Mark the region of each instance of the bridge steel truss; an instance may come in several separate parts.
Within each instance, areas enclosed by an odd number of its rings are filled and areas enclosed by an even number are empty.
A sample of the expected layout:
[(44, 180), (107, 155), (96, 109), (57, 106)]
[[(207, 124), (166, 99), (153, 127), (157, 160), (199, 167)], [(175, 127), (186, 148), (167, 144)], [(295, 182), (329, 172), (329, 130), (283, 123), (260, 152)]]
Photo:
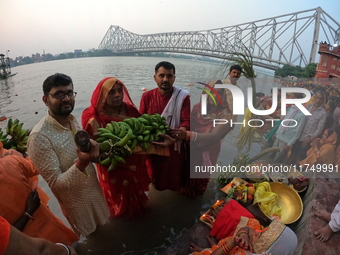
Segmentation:
[(98, 49), (109, 49), (118, 54), (146, 52), (169, 52), (199, 55), (217, 58), (227, 59), (230, 54), (237, 52), (244, 52), (244, 47), (247, 47), (252, 55), (255, 65), (275, 70), (277, 68), (285, 64), (304, 66), (308, 64), (317, 62), (317, 56), (318, 46), (321, 41), (325, 41), (331, 45), (336, 44), (340, 44), (340, 24), (336, 21), (319, 7), (317, 8), (298, 12), (231, 26), (215, 29), (197, 31), (171, 32), (141, 35), (130, 32), (118, 26), (111, 25), (106, 34), (99, 45)]

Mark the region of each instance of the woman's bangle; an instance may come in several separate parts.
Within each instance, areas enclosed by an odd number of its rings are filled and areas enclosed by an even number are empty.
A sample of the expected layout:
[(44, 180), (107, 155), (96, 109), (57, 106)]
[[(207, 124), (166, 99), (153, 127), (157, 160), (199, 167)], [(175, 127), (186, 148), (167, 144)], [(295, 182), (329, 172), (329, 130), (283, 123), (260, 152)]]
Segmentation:
[(193, 142), (197, 140), (197, 132), (193, 131), (186, 131), (186, 139), (184, 140), (189, 141), (193, 141)]
[(197, 132), (193, 131), (191, 131), (190, 140), (194, 142), (197, 140)]
[(66, 245), (62, 243), (56, 243), (56, 244), (64, 247), (67, 251), (67, 255), (71, 255), (71, 252), (70, 248)]
[(224, 255), (228, 255), (231, 250), (231, 249), (228, 244), (226, 240), (220, 247), (221, 247), (222, 252)]
[(34, 221), (35, 219), (28, 213), (26, 212), (23, 214), (29, 218)]

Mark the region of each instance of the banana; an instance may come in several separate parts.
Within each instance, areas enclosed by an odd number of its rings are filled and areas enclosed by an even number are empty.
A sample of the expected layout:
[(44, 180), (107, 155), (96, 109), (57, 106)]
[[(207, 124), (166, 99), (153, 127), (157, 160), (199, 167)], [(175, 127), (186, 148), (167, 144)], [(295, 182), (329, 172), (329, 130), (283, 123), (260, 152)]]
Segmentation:
[(141, 126), (138, 132), (136, 133), (141, 134), (146, 130), (146, 127), (142, 122), (141, 125), (139, 126)]
[(16, 122), (17, 118), (13, 123), (10, 129), (10, 131), (11, 132), (7, 133), (13, 137), (13, 134), (16, 132), (14, 130), (17, 128), (18, 124), (17, 120)]
[(98, 143), (101, 143), (107, 140), (107, 138), (105, 137), (100, 137), (96, 139), (97, 144)]
[(148, 144), (147, 143), (143, 141), (144, 142), (140, 142), (142, 143), (140, 144), (143, 150), (146, 151), (148, 147)]
[(125, 119), (122, 121), (126, 123), (132, 128), (134, 128), (134, 126), (133, 121), (129, 118)]
[(155, 112), (154, 116), (159, 118), (163, 118), (160, 114), (156, 113)]
[(119, 124), (115, 121), (112, 121), (111, 123), (113, 127), (113, 132), (111, 133), (115, 134), (118, 134), (120, 129), (120, 128)]
[(27, 148), (27, 146), (25, 145), (17, 144), (16, 146), (16, 150), (23, 153), (26, 152)]
[(117, 162), (118, 163), (120, 163), (125, 164), (126, 162), (123, 157), (114, 155), (115, 159)]
[(24, 137), (24, 139), (22, 141), (22, 142), (27, 143), (27, 142), (29, 138), (29, 136), (28, 136)]
[(127, 155), (125, 156), (130, 156), (134, 153), (132, 153), (132, 149), (127, 145), (125, 145), (124, 148), (124, 153)]
[[(165, 118), (158, 114), (151, 115), (149, 114), (143, 114), (141, 117), (135, 118), (134, 117), (125, 119), (119, 122), (113, 121), (107, 124), (105, 128), (98, 128), (98, 140), (96, 141), (100, 143), (100, 150), (110, 156), (99, 163), (102, 165), (108, 166), (108, 171), (112, 171), (118, 164), (125, 164), (125, 158), (132, 155), (132, 150), (139, 144), (141, 145), (142, 149), (146, 151), (151, 142), (159, 140), (158, 133), (166, 133), (168, 127)], [(23, 126), (19, 127), (18, 137), (25, 137), (24, 131), (19, 129)], [(17, 123), (12, 121), (11, 129)]]
[(112, 124), (110, 123), (109, 122), (106, 126), (106, 130), (107, 129), (112, 133), (114, 133), (114, 128)]
[(138, 120), (139, 122), (145, 125), (150, 125), (150, 123), (147, 119), (143, 117), (139, 117)]
[(116, 145), (120, 147), (124, 147), (122, 146), (126, 145), (130, 138), (130, 135), (128, 134), (126, 134), (120, 141), (115, 144)]
[(117, 162), (114, 156), (112, 156), (111, 158), (110, 156), (111, 162), (111, 163), (108, 169), (108, 172), (112, 171), (116, 166), (117, 164)]
[(111, 149), (111, 145), (109, 141), (110, 140), (105, 140), (105, 141), (99, 144), (100, 151), (103, 152), (109, 152)]
[(150, 122), (152, 122), (151, 117), (151, 115), (149, 114), (144, 114), (140, 117), (144, 118)]
[(12, 118), (9, 118), (8, 121), (6, 128), (6, 133), (9, 134), (10, 132), (11, 127), (13, 123), (13, 122)]
[(130, 146), (130, 149), (133, 150), (137, 144), (138, 140), (137, 139), (133, 139), (135, 140), (132, 140), (132, 142)]
[(25, 129), (22, 129), (18, 135), (17, 136), (17, 140), (21, 140), (20, 141), (24, 139), (25, 136), (27, 136), (27, 131), (29, 130)]
[(124, 124), (127, 124), (123, 122), (119, 122), (120, 130), (119, 135), (117, 135), (121, 138), (123, 138), (124, 134), (125, 136), (126, 130), (126, 125)]
[(145, 129), (150, 131), (154, 129), (152, 126), (145, 126)]
[(110, 133), (111, 135), (111, 133), (108, 129), (104, 128), (98, 128), (98, 130), (99, 134)]
[(144, 135), (149, 135), (151, 133), (150, 130), (146, 130), (141, 134)]
[(134, 131), (136, 131), (140, 129), (141, 124), (137, 118), (132, 118), (132, 120), (134, 123)]
[(130, 128), (127, 129), (127, 133), (131, 139), (132, 135), (133, 137), (133, 130)]
[(117, 137), (111, 133), (110, 132), (108, 133), (101, 133), (97, 136), (106, 138), (106, 141), (108, 139), (112, 139), (113, 141), (117, 140)]
[(103, 160), (98, 164), (105, 166), (110, 164), (112, 160), (110, 159), (112, 158), (108, 157), (107, 158)]

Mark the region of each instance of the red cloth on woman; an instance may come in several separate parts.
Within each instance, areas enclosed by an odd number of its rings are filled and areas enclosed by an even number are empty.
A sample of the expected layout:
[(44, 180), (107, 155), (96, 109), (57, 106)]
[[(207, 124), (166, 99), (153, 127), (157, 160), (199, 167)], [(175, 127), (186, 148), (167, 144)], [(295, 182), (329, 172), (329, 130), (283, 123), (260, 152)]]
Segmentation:
[(210, 236), (214, 236), (219, 240), (220, 240), (227, 237), (228, 236), (232, 235), (236, 229), (236, 228), (240, 221), (241, 217), (241, 216), (249, 218), (255, 218), (251, 213), (242, 206), (236, 201), (234, 200), (230, 200), (223, 208), (219, 213), (214, 223), (210, 233)]
[[(97, 164), (99, 179), (101, 186), (112, 216), (118, 216), (124, 214), (128, 216), (140, 215), (144, 210), (144, 205), (148, 199), (144, 192), (148, 190), (148, 186), (150, 182), (147, 173), (146, 165), (147, 155), (143, 154), (133, 154), (132, 156), (125, 158), (126, 164), (117, 165), (115, 169), (110, 172), (106, 171), (108, 167)], [(108, 77), (99, 82), (92, 95), (91, 101), (91, 105), (83, 111), (82, 118), (83, 129), (87, 131), (91, 136), (96, 137), (98, 127), (105, 127), (108, 122), (115, 121), (120, 122), (126, 118), (133, 117), (139, 117), (140, 114), (133, 103), (125, 86), (122, 82), (117, 79), (112, 77)], [(122, 114), (112, 116), (108, 115), (103, 112), (105, 103), (109, 92), (116, 83), (121, 84), (123, 89), (123, 102), (121, 108)]]
[(4, 255), (7, 249), (9, 241), (10, 235), (10, 225), (5, 219), (0, 216), (0, 230), (1, 228), (0, 235), (0, 255)]
[[(175, 151), (173, 145), (169, 146), (170, 156), (150, 155), (151, 162), (149, 170), (148, 170), (156, 189), (162, 191), (168, 189), (175, 191), (179, 191), (183, 185), (185, 177), (185, 161), (188, 154), (183, 142), (180, 151)], [(140, 113), (142, 114), (146, 113), (153, 114), (157, 113), (161, 114), (168, 103), (172, 95), (161, 95), (157, 88), (143, 93), (140, 103)], [(184, 100), (181, 111), (180, 125), (176, 128), (184, 127), (189, 131), (190, 125), (190, 100), (188, 95)]]
[[(209, 171), (200, 173), (200, 178), (190, 178), (190, 167), (192, 172), (196, 166), (215, 166), (220, 153), (222, 140), (227, 133), (227, 132), (220, 135), (220, 139), (207, 143), (192, 142), (190, 146), (190, 166), (188, 164), (186, 172), (187, 175), (186, 182), (181, 192), (193, 197), (204, 194), (210, 179), (210, 175)], [(208, 112), (206, 115), (202, 115), (201, 110), (201, 102), (200, 102), (193, 106), (191, 113), (191, 131), (199, 133), (210, 133), (214, 127), (213, 128), (214, 119), (231, 119), (231, 113), (224, 90), (219, 89), (219, 94), (222, 96), (221, 99), (222, 104), (210, 111), (208, 106)], [(213, 81), (208, 84), (213, 87), (216, 81)]]

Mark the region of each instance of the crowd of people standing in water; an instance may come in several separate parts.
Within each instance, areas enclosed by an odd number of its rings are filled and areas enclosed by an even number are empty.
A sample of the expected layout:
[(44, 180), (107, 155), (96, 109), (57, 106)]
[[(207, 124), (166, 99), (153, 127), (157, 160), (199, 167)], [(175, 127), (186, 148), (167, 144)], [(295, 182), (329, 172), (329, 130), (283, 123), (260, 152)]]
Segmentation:
[[(176, 77), (174, 64), (164, 61), (156, 64), (154, 78), (157, 88), (143, 93), (139, 109), (135, 106), (124, 83), (115, 77), (108, 77), (101, 80), (93, 91), (89, 107), (84, 110), (81, 117), (81, 127), (72, 113), (77, 95), (71, 76), (59, 73), (49, 76), (43, 83), (43, 100), (49, 111), (31, 131), (28, 143), (28, 157), (12, 150), (5, 150), (0, 142), (0, 170), (1, 176), (9, 186), (1, 185), (1, 194), (0, 223), (3, 227), (0, 254), (46, 254), (42, 248), (48, 249), (48, 254), (77, 254), (71, 245), (78, 241), (83, 243), (89, 235), (108, 223), (109, 217), (135, 217), (143, 215), (148, 198), (147, 193), (151, 182), (158, 191), (169, 190), (191, 197), (202, 195), (206, 190), (210, 176), (202, 175), (200, 179), (190, 177), (190, 157), (195, 159), (195, 165), (215, 165), (221, 149), (221, 141), (233, 128), (227, 125), (213, 125), (213, 119), (233, 120), (233, 98), (230, 90), (214, 88), (216, 84), (231, 84), (236, 86), (243, 69), (238, 65), (231, 66), (228, 79), (213, 81), (206, 85), (204, 94), (213, 91), (220, 95), (220, 104), (216, 104), (210, 97), (207, 101), (208, 106), (207, 114), (201, 114), (201, 101), (190, 109), (190, 97), (189, 92), (174, 85)], [(339, 90), (308, 87), (314, 97), (306, 105), (312, 115), (303, 119), (294, 105), (288, 112), (289, 119), (298, 119), (300, 125), (294, 129), (286, 129), (278, 125), (271, 130), (266, 127), (255, 129), (254, 134), (266, 140), (268, 145), (276, 146), (281, 149), (274, 159), (280, 163), (292, 162), (325, 163), (335, 163), (336, 154), (340, 154), (337, 138), (340, 119), (340, 101)], [(138, 117), (145, 113), (152, 114), (162, 114), (170, 128), (169, 134), (161, 134), (164, 142), (153, 142), (154, 154), (138, 153), (126, 158), (126, 163), (118, 165), (114, 171), (107, 171), (107, 167), (98, 164), (100, 156), (99, 145), (95, 140), (98, 136), (98, 128), (102, 128), (112, 121), (120, 122), (127, 118)], [(237, 237), (231, 238), (221, 246), (216, 246), (218, 254), (236, 254), (230, 252), (238, 247), (250, 252), (255, 237), (259, 238), (261, 232), (247, 228), (238, 233)], [(72, 229), (67, 227), (48, 210), (47, 197), (37, 184), (38, 173), (44, 178), (58, 201), (62, 210)], [(75, 133), (82, 129), (91, 135), (91, 148), (87, 153), (79, 150), (74, 141)], [(269, 109), (271, 104), (271, 96), (258, 95), (258, 109)], [(328, 228), (315, 233), (318, 238), (326, 241), (330, 237)], [(332, 215), (332, 231), (336, 231), (339, 224)], [(12, 185), (21, 186), (20, 192), (11, 193)], [(31, 253), (24, 253), (24, 241), (32, 249)], [(290, 97), (302, 97), (298, 92)], [(271, 117), (276, 118), (279, 108)], [(15, 239), (20, 245), (12, 245)], [(199, 251), (199, 247), (194, 247), (194, 251)], [(11, 173), (6, 172), (10, 167)]]

